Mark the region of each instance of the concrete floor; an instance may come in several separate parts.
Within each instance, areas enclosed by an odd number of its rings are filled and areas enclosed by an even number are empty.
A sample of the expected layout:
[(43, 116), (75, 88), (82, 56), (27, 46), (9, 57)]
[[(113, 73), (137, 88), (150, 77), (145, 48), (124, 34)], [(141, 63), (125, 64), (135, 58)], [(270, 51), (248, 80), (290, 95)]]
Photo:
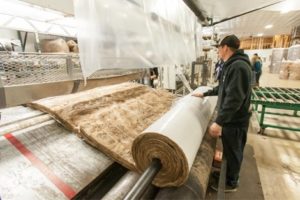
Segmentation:
[[(299, 199), (300, 195), (300, 132), (290, 131), (277, 129), (267, 128), (264, 135), (259, 135), (255, 133), (260, 129), (256, 119), (253, 116), (251, 126), (249, 130), (248, 144), (252, 146), (254, 150), (254, 155), (257, 165), (263, 191), (264, 197), (266, 200), (281, 199), (290, 200), (295, 199)], [(296, 88), (300, 88), (300, 81), (288, 80), (282, 80), (278, 78), (278, 74), (269, 74), (266, 69), (261, 76), (261, 86)], [(280, 117), (282, 118), (276, 118), (278, 124), (282, 123), (300, 126), (300, 118)]]
[[(241, 171), (240, 185), (239, 190), (235, 193), (230, 193), (225, 195), (226, 199), (245, 199), (288, 200), (295, 200), (300, 198), (300, 132), (289, 131), (269, 128), (265, 129), (265, 135), (256, 134), (260, 127), (254, 114), (251, 119), (251, 122), (248, 133), (248, 139), (244, 154), (244, 159)], [(270, 74), (265, 70), (261, 78), (261, 86), (296, 88), (300, 88), (300, 81), (281, 80), (278, 78), (278, 74)], [(295, 126), (300, 127), (300, 118), (274, 117), (274, 119), (268, 118), (277, 124), (292, 124)], [(212, 192), (212, 190), (208, 190), (207, 199), (216, 199), (216, 192)]]

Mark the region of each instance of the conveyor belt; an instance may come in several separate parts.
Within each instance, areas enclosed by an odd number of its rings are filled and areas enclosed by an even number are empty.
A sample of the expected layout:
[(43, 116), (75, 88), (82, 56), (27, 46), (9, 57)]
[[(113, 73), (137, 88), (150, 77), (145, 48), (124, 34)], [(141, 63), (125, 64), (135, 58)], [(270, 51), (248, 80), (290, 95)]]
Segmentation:
[[(298, 111), (300, 111), (300, 89), (296, 88), (291, 88), (269, 87), (255, 87), (252, 91), (252, 97), (251, 101), (254, 106), (254, 112), (255, 110), (257, 115), (260, 128), (259, 133), (264, 133), (265, 128), (269, 127), (296, 131), (300, 131), (299, 124), (297, 124), (294, 126), (287, 126), (284, 124), (276, 124), (264, 123), (265, 115), (271, 115), (295, 117), (299, 118)], [(285, 111), (283, 112), (271, 112), (266, 110), (268, 109), (275, 109)], [(259, 104), (262, 107), (259, 110)], [(294, 113), (289, 113), (291, 111)]]
[[(115, 196), (124, 196), (131, 189), (128, 186), (120, 189), (116, 184), (122, 177), (126, 179), (129, 186), (135, 183), (131, 176), (138, 178), (138, 174), (131, 172), (125, 176), (127, 169), (114, 162), (99, 151), (86, 143), (74, 134), (69, 132), (56, 122), (48, 115), (26, 107), (19, 106), (0, 110), (2, 117), (0, 124), (0, 183), (5, 183), (0, 185), (0, 199), (87, 199), (100, 198), (107, 194), (112, 194)], [(117, 186), (118, 190), (112, 189)]]
[(252, 98), (252, 102), (255, 103), (264, 103), (277, 104), (281, 104), (293, 106), (300, 106), (300, 89), (293, 88), (289, 88), (269, 87), (255, 87), (254, 89), (253, 87)]
[(11, 133), (7, 133), (0, 137), (0, 150), (1, 154), (0, 171), (0, 182), (6, 184), (0, 184), (0, 195), (2, 199), (68, 199), (73, 197), (106, 170), (114, 162), (103, 154), (81, 140), (75, 135), (70, 133), (55, 122), (51, 120), (37, 125), (28, 127)]
[[(112, 197), (119, 199), (123, 199), (140, 176), (140, 175), (129, 171), (118, 164), (114, 162), (99, 151), (86, 143), (75, 135), (65, 129), (48, 115), (36, 111), (29, 108), (20, 106), (12, 108), (0, 110), (3, 115), (0, 124), (0, 199), (99, 199), (103, 198), (108, 199)], [(155, 199), (157, 192), (161, 196), (195, 196), (194, 190), (189, 188), (197, 188), (197, 198), (205, 195), (209, 174), (209, 170), (213, 154), (211, 137), (207, 137), (211, 140), (206, 140), (200, 149), (206, 150), (201, 157), (198, 152), (196, 162), (202, 165), (204, 170), (197, 168), (193, 170), (186, 184), (181, 187), (171, 189), (161, 190), (151, 185), (147, 188), (141, 198), (146, 199)], [(204, 180), (200, 183), (193, 181), (197, 175), (193, 172), (200, 172)], [(211, 152), (207, 150), (211, 148)]]

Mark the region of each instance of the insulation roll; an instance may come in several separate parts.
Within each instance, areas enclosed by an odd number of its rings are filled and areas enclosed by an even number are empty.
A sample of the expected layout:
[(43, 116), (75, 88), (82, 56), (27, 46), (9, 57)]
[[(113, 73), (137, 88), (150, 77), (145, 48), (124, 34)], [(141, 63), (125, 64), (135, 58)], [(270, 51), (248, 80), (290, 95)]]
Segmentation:
[[(157, 186), (161, 187), (172, 186), (180, 186), (186, 181), (205, 132), (209, 121), (213, 113), (216, 103), (216, 97), (207, 97), (203, 98), (194, 97), (190, 94), (183, 98), (170, 110), (164, 115), (145, 130), (133, 141), (132, 150), (133, 159), (135, 160), (137, 169), (141, 172), (145, 170), (151, 163), (152, 159), (159, 158), (162, 164), (162, 168), (156, 176), (153, 182)], [(196, 90), (196, 92), (204, 92), (211, 88), (207, 87), (201, 87)]]

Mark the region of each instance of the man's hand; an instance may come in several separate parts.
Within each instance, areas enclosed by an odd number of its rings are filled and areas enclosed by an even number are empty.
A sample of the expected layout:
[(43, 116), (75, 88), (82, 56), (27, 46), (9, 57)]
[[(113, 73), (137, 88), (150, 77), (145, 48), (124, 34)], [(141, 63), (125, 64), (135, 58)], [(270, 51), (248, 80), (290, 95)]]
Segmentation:
[(222, 127), (218, 125), (218, 124), (214, 122), (210, 127), (209, 130), (209, 134), (213, 137), (217, 137), (221, 136), (222, 132)]
[(202, 93), (193, 93), (192, 96), (203, 98), (204, 96), (204, 94)]
[(157, 78), (156, 75), (152, 75), (151, 77), (150, 75), (150, 79), (153, 80)]

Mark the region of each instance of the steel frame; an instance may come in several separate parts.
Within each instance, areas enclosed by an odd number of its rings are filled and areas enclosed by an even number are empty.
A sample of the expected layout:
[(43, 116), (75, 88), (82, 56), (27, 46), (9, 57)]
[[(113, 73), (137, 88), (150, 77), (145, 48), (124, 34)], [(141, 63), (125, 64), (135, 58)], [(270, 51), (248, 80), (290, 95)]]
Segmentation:
[[(289, 130), (296, 131), (300, 131), (300, 128), (288, 127), (289, 126), (269, 124), (264, 122), (265, 115), (275, 115), (293, 117), (300, 117), (298, 113), (300, 110), (300, 89), (294, 88), (267, 87), (254, 87), (252, 91), (251, 103), (253, 104), (253, 110), (256, 113), (259, 125), (260, 125), (260, 129), (259, 133), (263, 135), (265, 128), (269, 127), (274, 128)], [(293, 114), (282, 113), (268, 112), (265, 110), (268, 108), (283, 110), (289, 110), (293, 111)], [(258, 109), (259, 105), (261, 105), (261, 110)]]

